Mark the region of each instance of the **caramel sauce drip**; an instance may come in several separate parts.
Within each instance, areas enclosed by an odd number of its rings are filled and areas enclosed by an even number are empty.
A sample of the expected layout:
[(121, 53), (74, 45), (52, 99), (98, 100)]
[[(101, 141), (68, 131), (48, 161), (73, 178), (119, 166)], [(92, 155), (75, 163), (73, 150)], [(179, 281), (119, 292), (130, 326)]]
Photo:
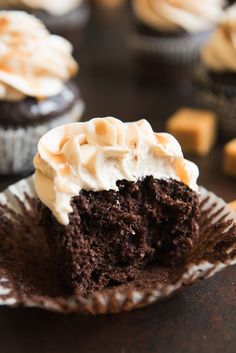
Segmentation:
[(61, 141), (60, 142), (59, 147), (60, 151), (63, 147), (70, 139), (68, 136), (64, 136), (66, 137), (63, 137)]
[(71, 166), (67, 165), (60, 170), (60, 175), (62, 176), (66, 176), (70, 175), (71, 169), (70, 171), (70, 167)]
[(166, 139), (167, 138), (158, 134), (156, 134), (156, 136), (157, 142), (163, 145), (166, 145), (168, 142), (168, 140)]
[(87, 162), (86, 167), (90, 174), (95, 175), (96, 175), (96, 156), (94, 156)]
[(184, 167), (184, 162), (182, 158), (179, 158), (175, 160), (174, 165), (177, 174), (181, 182), (182, 182), (186, 185), (189, 185), (189, 176), (187, 172)]
[(102, 122), (97, 122), (96, 125), (96, 133), (100, 135), (105, 135), (107, 132), (107, 127), (105, 122), (101, 121)]

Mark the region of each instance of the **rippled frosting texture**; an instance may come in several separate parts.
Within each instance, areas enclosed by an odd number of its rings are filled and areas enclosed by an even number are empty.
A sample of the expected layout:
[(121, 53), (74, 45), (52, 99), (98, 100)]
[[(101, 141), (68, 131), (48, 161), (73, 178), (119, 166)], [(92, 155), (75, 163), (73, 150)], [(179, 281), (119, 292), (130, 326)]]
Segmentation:
[(210, 40), (207, 44), (202, 51), (202, 59), (207, 67), (214, 71), (225, 71), (236, 72), (236, 6), (234, 6), (226, 12), (225, 16)]
[(140, 178), (151, 175), (158, 179), (173, 179), (181, 181), (194, 190), (199, 190), (196, 183), (198, 176), (198, 168), (191, 162), (184, 160), (180, 145), (175, 138), (168, 134), (158, 134), (154, 133), (149, 123), (145, 120), (132, 123), (124, 123), (114, 118), (95, 118), (88, 122), (65, 125), (52, 130), (42, 137), (38, 145), (38, 153), (34, 160), (35, 172), (35, 186), (38, 196), (45, 205), (50, 208), (59, 222), (65, 225), (69, 224), (69, 215), (72, 211), (71, 200), (74, 196), (78, 195), (81, 189), (92, 191), (113, 190), (118, 190), (116, 184), (118, 180), (136, 181)]
[(61, 37), (55, 35), (51, 35), (40, 21), (33, 16), (21, 11), (0, 11), (0, 99), (10, 100), (21, 99), (27, 96), (42, 98), (58, 95), (62, 90), (65, 82), (77, 73), (77, 65), (72, 56), (72, 46), (68, 41)]
[(213, 27), (218, 22), (222, 15), (224, 0), (132, 0), (134, 12), (137, 18), (146, 25), (156, 30), (166, 32), (174, 32), (180, 30), (184, 30), (188, 32), (195, 32), (207, 30)]
[(43, 10), (53, 15), (58, 16), (66, 14), (72, 11), (73, 10), (82, 3), (83, 0), (0, 0), (0, 6), (4, 8), (9, 8), (30, 9), (34, 9)]

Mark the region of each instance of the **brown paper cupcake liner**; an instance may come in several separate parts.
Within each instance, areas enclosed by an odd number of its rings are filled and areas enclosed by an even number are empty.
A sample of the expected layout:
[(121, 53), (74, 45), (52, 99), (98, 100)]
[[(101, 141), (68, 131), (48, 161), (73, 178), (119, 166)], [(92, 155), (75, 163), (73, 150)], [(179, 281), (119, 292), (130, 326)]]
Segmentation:
[(40, 308), (65, 313), (71, 312), (96, 314), (115, 313), (139, 308), (159, 301), (190, 284), (194, 283), (198, 280), (208, 278), (228, 266), (236, 263), (236, 214), (226, 205), (224, 201), (201, 187), (201, 204), (200, 233), (199, 242), (190, 255), (188, 264), (174, 268), (160, 267), (152, 265), (140, 271), (134, 281), (122, 285), (106, 288), (93, 294), (69, 293), (63, 286), (58, 276), (49, 252), (45, 236), (38, 224), (37, 202), (32, 177), (23, 180), (10, 187), (4, 192), (0, 194), (0, 215), (1, 219), (0, 234), (0, 305), (14, 307), (19, 306)]
[(184, 36), (169, 37), (167, 38), (150, 36), (142, 34), (136, 33), (131, 33), (129, 40), (131, 48), (138, 54), (149, 56), (154, 56), (160, 61), (167, 62), (171, 64), (186, 64), (191, 63), (197, 61), (199, 54), (199, 50), (209, 37), (210, 33), (206, 32), (194, 35)]
[(236, 136), (236, 119), (235, 115), (236, 107), (236, 94), (235, 97), (225, 95), (212, 92), (214, 91), (200, 90), (197, 97), (199, 104), (203, 105), (216, 113), (218, 118), (219, 124), (219, 128), (222, 134), (223, 135), (228, 138), (232, 138)]
[(193, 78), (193, 81), (197, 89), (197, 100), (199, 105), (203, 105), (217, 114), (219, 123), (219, 128), (222, 135), (228, 138), (235, 137), (236, 135), (236, 120), (235, 116), (236, 104), (236, 88), (231, 85), (222, 84), (211, 81), (207, 74), (206, 70), (200, 67), (196, 71)]
[(84, 102), (81, 100), (70, 112), (59, 117), (39, 125), (16, 128), (6, 128), (0, 127), (0, 174), (16, 174), (29, 172), (33, 170), (32, 160), (36, 152), (38, 140), (49, 130), (64, 123), (79, 121), (84, 111)]

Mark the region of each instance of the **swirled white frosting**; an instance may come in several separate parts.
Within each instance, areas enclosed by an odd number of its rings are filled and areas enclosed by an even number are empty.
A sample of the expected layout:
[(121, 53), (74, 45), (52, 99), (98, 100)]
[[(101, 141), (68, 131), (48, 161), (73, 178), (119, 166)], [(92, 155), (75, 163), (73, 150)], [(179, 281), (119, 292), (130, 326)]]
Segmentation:
[(212, 37), (202, 51), (202, 59), (207, 67), (214, 71), (229, 71), (236, 72), (236, 6), (232, 6), (226, 13), (221, 23), (220, 23)]
[(222, 15), (223, 11), (224, 0), (132, 0), (134, 12), (137, 18), (142, 22), (152, 28), (157, 30), (166, 32), (171, 31), (177, 31), (183, 29), (189, 32), (196, 32), (210, 29), (218, 22)]
[(96, 118), (84, 123), (77, 123), (61, 126), (52, 130), (42, 137), (38, 145), (38, 153), (34, 160), (35, 172), (35, 186), (38, 197), (53, 213), (59, 222), (65, 225), (69, 224), (69, 215), (72, 211), (71, 199), (83, 189), (92, 191), (111, 190), (117, 190), (117, 180), (136, 181), (141, 178), (152, 175), (156, 179), (173, 179), (181, 181), (197, 192), (198, 169), (196, 165), (184, 159), (180, 145), (174, 137), (165, 133), (154, 133), (149, 123), (145, 119), (132, 123), (124, 123), (117, 119), (110, 117), (107, 118)]
[(68, 41), (61, 37), (55, 35), (51, 35), (40, 21), (33, 16), (21, 11), (0, 11), (0, 99), (8, 100), (11, 99), (20, 99), (26, 96), (30, 96), (38, 98), (43, 98), (56, 95), (62, 91), (65, 82), (77, 72), (77, 64), (72, 56), (72, 46)]
[(5, 9), (12, 8), (17, 8), (26, 10), (29, 9), (33, 9), (44, 10), (49, 13), (55, 16), (58, 16), (66, 14), (72, 11), (78, 6), (82, 3), (83, 0), (0, 0), (0, 7)]

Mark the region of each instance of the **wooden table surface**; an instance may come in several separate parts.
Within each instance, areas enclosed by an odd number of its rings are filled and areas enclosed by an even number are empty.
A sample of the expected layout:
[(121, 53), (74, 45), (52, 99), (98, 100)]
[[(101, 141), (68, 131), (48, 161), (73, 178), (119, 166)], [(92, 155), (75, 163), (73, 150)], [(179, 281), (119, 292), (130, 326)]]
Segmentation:
[[(152, 353), (156, 352), (167, 353), (236, 353), (236, 267), (231, 267), (209, 280), (197, 283), (165, 301), (141, 310), (114, 315), (93, 317), (78, 315), (62, 315), (35, 309), (18, 309), (0, 308), (0, 353), (68, 353), (72, 352), (85, 353)], [(156, 81), (143, 83), (138, 79), (134, 69), (134, 59), (128, 45), (132, 23), (127, 9), (114, 12), (98, 11), (93, 14), (86, 42), (79, 56), (81, 70), (78, 80), (87, 108), (84, 118), (112, 115), (127, 121), (146, 117), (157, 131), (163, 131), (166, 118), (180, 106), (195, 106), (194, 91), (187, 78), (177, 84), (161, 84)], [(222, 143), (219, 142), (210, 155), (204, 158), (192, 158), (200, 167), (200, 183), (228, 201), (236, 199), (236, 181), (223, 175), (221, 170), (222, 156)], [(19, 177), (0, 178), (0, 189), (19, 179)]]

